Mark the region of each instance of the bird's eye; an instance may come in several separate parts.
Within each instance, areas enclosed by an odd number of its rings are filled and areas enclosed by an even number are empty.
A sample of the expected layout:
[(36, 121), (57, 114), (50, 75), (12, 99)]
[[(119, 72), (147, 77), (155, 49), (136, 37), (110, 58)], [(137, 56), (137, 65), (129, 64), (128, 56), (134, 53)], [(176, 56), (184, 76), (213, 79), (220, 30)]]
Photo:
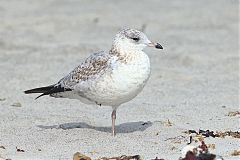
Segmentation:
[(141, 39), (140, 38), (134, 37), (135, 38), (130, 38), (137, 42)]

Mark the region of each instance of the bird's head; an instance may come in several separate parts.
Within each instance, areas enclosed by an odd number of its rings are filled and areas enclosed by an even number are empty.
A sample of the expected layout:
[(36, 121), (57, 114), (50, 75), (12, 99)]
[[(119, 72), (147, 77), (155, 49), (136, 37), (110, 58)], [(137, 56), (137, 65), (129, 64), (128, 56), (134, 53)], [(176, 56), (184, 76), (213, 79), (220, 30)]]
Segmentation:
[(117, 33), (114, 39), (113, 43), (113, 47), (120, 51), (127, 52), (132, 50), (135, 51), (142, 51), (145, 47), (149, 46), (150, 47), (154, 47), (158, 49), (163, 49), (163, 47), (158, 43), (151, 42), (143, 32), (133, 29), (126, 28), (128, 29), (124, 29)]

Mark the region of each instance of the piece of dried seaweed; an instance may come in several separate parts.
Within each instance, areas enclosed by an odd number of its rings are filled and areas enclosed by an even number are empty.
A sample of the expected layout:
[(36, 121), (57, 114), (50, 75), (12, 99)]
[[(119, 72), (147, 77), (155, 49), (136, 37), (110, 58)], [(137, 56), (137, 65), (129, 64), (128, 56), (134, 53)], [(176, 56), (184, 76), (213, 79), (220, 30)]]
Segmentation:
[(25, 150), (21, 149), (20, 149), (16, 147), (18, 153), (19, 152), (25, 152)]
[(199, 129), (199, 131), (191, 130), (185, 131), (184, 133), (188, 134), (192, 134), (201, 135), (205, 137), (211, 137), (215, 138), (216, 137), (225, 138), (226, 136), (230, 136), (234, 138), (240, 138), (240, 132), (236, 131), (235, 132), (233, 131), (226, 131), (222, 132), (218, 131), (216, 132), (208, 130), (203, 130)]

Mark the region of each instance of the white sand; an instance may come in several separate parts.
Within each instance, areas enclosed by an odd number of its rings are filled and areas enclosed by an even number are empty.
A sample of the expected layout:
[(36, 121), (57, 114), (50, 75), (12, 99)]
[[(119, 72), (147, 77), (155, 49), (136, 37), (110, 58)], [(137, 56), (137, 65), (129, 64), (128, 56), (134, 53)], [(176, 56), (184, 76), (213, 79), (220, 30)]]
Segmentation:
[[(150, 1), (146, 0), (141, 2), (113, 1), (46, 0), (42, 1), (20, 0), (0, 1), (0, 82), (1, 86), (0, 99), (7, 98), (0, 102), (0, 145), (7, 149), (0, 149), (0, 156), (4, 158), (10, 158), (14, 160), (27, 159), (37, 159), (60, 160), (71, 159), (74, 153), (78, 151), (94, 158), (105, 156), (133, 155), (138, 154), (147, 159), (158, 157), (173, 160), (179, 158), (181, 148), (186, 145), (183, 138), (179, 144), (166, 139), (181, 136), (188, 136), (181, 132), (191, 129), (208, 129), (216, 131), (239, 130), (238, 117), (229, 117), (225, 115), (230, 111), (239, 110), (239, 83), (238, 26), (238, 0), (198, 1), (166, 1)], [(163, 51), (151, 49), (146, 50), (152, 61), (152, 75), (147, 85), (141, 94), (130, 102), (123, 105), (117, 112), (117, 137), (111, 137), (111, 108), (85, 105), (76, 100), (58, 99), (47, 97), (35, 100), (36, 95), (24, 95), (23, 90), (51, 84), (56, 82), (75, 67), (87, 56), (94, 51), (109, 50), (114, 35), (123, 26), (139, 28), (146, 23), (145, 32), (151, 40), (160, 42), (164, 48)], [(227, 159), (238, 159), (230, 156), (231, 152), (239, 148), (239, 140), (229, 137), (224, 139), (218, 138), (206, 138), (206, 143), (215, 143), (217, 148), (211, 152), (223, 155)], [(15, 107), (10, 105), (17, 102), (21, 103), (23, 107)], [(168, 118), (174, 124), (170, 126), (164, 125)], [(16, 147), (26, 151), (22, 153), (17, 152)], [(148, 121), (146, 125), (141, 124)]]

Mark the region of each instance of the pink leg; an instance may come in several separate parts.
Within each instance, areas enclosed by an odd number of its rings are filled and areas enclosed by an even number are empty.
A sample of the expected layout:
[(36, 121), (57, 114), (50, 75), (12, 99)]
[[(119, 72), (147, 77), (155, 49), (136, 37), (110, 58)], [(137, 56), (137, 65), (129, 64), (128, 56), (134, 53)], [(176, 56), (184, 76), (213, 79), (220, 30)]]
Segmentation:
[(116, 110), (113, 110), (112, 113), (111, 118), (112, 116), (112, 135), (115, 136), (115, 126), (116, 114)]

